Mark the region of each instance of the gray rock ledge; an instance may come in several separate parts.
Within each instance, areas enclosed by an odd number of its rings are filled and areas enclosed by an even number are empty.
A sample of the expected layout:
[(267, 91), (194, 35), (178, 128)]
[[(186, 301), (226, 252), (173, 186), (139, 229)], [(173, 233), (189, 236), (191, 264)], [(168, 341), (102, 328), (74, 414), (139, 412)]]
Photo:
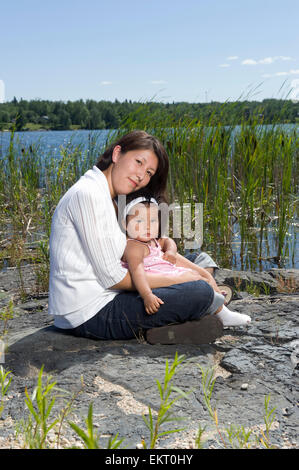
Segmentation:
[[(74, 402), (76, 421), (83, 426), (90, 402), (93, 402), (94, 422), (103, 436), (117, 435), (125, 438), (124, 444), (133, 449), (144, 438), (149, 441), (148, 431), (141, 416), (149, 405), (155, 413), (158, 409), (160, 399), (155, 380), (164, 381), (165, 361), (172, 362), (176, 351), (186, 356), (185, 364), (176, 375), (174, 383), (184, 391), (192, 391), (187, 399), (178, 401), (174, 408), (176, 416), (186, 417), (185, 431), (160, 438), (158, 448), (193, 448), (199, 423), (206, 428), (206, 447), (215, 448), (221, 445), (213, 424), (204, 405), (199, 364), (203, 367), (214, 368), (216, 380), (212, 396), (212, 404), (217, 407), (220, 426), (224, 429), (232, 424), (249, 428), (263, 425), (264, 397), (271, 394), (270, 405), (276, 407), (276, 415), (271, 434), (272, 443), (280, 447), (298, 447), (298, 354), (299, 350), (298, 327), (299, 298), (298, 287), (299, 270), (273, 270), (262, 273), (254, 273), (220, 270), (216, 280), (240, 287), (229, 308), (251, 315), (252, 319), (250, 326), (243, 328), (228, 328), (224, 330), (224, 336), (212, 344), (199, 346), (190, 345), (154, 346), (136, 340), (124, 341), (96, 341), (74, 337), (59, 332), (53, 327), (51, 318), (47, 312), (47, 294), (33, 297), (16, 305), (14, 318), (7, 322), (8, 334), (4, 337), (7, 347), (4, 368), (12, 371), (13, 379), (0, 424), (0, 447), (18, 447), (14, 434), (14, 424), (25, 415), (24, 389), (33, 392), (40, 367), (44, 364), (44, 371), (54, 377), (60, 387), (70, 392), (78, 390), (83, 376), (85, 386), (83, 391)], [(5, 307), (13, 294), (17, 300), (17, 272), (11, 269), (5, 273), (0, 273), (0, 310)], [(28, 266), (23, 269), (23, 276), (29, 287), (32, 280), (32, 269)], [(68, 428), (65, 440), (71, 444), (75, 442), (74, 433)], [(58, 411), (64, 399), (58, 398), (55, 406)]]

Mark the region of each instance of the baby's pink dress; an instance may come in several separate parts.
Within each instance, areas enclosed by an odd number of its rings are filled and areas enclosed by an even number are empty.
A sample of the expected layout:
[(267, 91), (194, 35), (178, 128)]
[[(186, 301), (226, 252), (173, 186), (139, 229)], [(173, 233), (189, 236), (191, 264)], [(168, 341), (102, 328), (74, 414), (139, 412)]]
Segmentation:
[[(179, 275), (187, 271), (191, 271), (191, 269), (182, 267), (178, 267), (167, 261), (162, 258), (164, 254), (162, 250), (160, 245), (156, 239), (154, 239), (156, 246), (154, 247), (147, 245), (150, 251), (149, 255), (146, 256), (143, 261), (144, 263), (144, 268), (145, 272), (156, 274), (171, 275)], [(128, 263), (122, 262), (123, 266), (128, 269)], [(138, 240), (134, 240), (141, 242), (139, 243), (148, 244)]]

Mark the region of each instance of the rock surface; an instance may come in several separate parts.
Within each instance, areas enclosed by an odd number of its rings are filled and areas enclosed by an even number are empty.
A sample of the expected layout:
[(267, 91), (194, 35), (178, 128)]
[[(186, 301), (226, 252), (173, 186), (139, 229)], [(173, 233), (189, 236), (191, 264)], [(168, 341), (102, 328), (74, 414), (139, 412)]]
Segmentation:
[[(187, 357), (174, 379), (174, 384), (190, 394), (188, 399), (179, 400), (174, 407), (175, 416), (187, 418), (179, 427), (185, 427), (185, 431), (167, 435), (159, 439), (158, 448), (194, 448), (199, 425), (204, 429), (204, 448), (221, 448), (222, 442), (204, 404), (200, 367), (213, 368), (216, 379), (212, 395), (212, 406), (217, 408), (219, 426), (225, 436), (225, 429), (233, 425), (255, 430), (263, 428), (265, 411), (264, 406), (265, 397), (270, 394), (270, 408), (276, 407), (270, 438), (271, 444), (278, 447), (298, 447), (298, 381), (297, 377), (299, 344), (298, 333), (299, 289), (299, 270), (273, 270), (263, 273), (254, 273), (220, 270), (217, 274), (217, 281), (226, 283), (239, 289), (235, 294), (230, 308), (253, 317), (250, 326), (243, 328), (226, 328), (223, 336), (212, 344), (199, 346), (187, 345), (168, 346), (164, 345), (152, 346), (142, 341), (97, 341), (73, 337), (56, 331), (47, 312), (47, 293), (21, 301), (18, 292), (18, 277), (15, 269), (0, 273), (0, 313), (14, 296), (14, 316), (6, 322), (8, 331), (4, 338), (7, 348), (3, 366), (12, 372), (12, 380), (0, 422), (0, 447), (18, 447), (22, 444), (15, 438), (15, 424), (28, 413), (24, 401), (25, 385), (32, 394), (40, 367), (44, 365), (45, 374), (51, 374), (57, 382), (57, 386), (73, 394), (81, 388), (81, 375), (84, 381), (83, 390), (73, 402), (74, 413), (71, 419), (84, 428), (89, 405), (92, 401), (95, 427), (100, 431), (104, 442), (113, 434), (126, 439), (123, 444), (132, 449), (140, 445), (142, 439), (149, 443), (149, 432), (142, 418), (142, 413), (148, 414), (148, 406), (152, 407), (154, 418), (159, 408), (160, 399), (156, 381), (164, 382), (166, 358), (172, 364), (176, 352)], [(67, 425), (60, 445), (66, 447), (78, 443), (78, 439)], [(35, 276), (29, 265), (23, 268), (23, 279), (28, 292)], [(61, 397), (56, 400), (54, 410), (58, 412), (66, 401)], [(0, 319), (0, 335), (4, 321)], [(170, 423), (166, 429), (176, 426)]]

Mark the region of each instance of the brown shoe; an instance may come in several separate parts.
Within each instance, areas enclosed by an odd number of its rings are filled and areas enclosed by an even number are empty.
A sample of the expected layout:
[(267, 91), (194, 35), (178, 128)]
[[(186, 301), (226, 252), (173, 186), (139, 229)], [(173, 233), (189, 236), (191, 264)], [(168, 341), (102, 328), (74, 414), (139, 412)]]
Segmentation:
[(225, 300), (224, 304), (227, 305), (231, 302), (233, 295), (233, 291), (231, 287), (225, 284), (222, 284), (218, 286), (219, 290), (220, 290), (222, 295), (224, 295), (225, 299)]
[(162, 327), (156, 327), (146, 331), (146, 339), (148, 343), (153, 344), (193, 344), (197, 345), (202, 344), (207, 344), (212, 342), (217, 338), (223, 335), (223, 326), (221, 321), (213, 314), (204, 316), (201, 320), (188, 321), (184, 323), (167, 325)]

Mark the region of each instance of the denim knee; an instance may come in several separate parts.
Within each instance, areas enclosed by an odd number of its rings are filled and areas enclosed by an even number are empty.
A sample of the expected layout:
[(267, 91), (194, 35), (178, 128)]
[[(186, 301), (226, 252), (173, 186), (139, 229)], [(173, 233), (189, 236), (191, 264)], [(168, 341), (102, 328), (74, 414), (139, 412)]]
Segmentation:
[(202, 302), (206, 303), (210, 305), (212, 303), (214, 295), (214, 291), (212, 287), (211, 287), (209, 283), (203, 280), (198, 280), (200, 281), (193, 281), (183, 284), (185, 287), (185, 296), (191, 296), (187, 298), (189, 299), (193, 299), (194, 302)]
[(206, 314), (213, 302), (214, 298), (214, 289), (205, 281), (202, 280), (198, 281), (194, 281), (183, 284), (185, 288), (183, 290), (182, 294), (185, 298), (186, 308), (193, 312), (192, 319), (197, 319)]
[(224, 303), (225, 299), (223, 295), (215, 291), (214, 290), (214, 295), (212, 303), (206, 312), (208, 314), (212, 314), (216, 312)]

